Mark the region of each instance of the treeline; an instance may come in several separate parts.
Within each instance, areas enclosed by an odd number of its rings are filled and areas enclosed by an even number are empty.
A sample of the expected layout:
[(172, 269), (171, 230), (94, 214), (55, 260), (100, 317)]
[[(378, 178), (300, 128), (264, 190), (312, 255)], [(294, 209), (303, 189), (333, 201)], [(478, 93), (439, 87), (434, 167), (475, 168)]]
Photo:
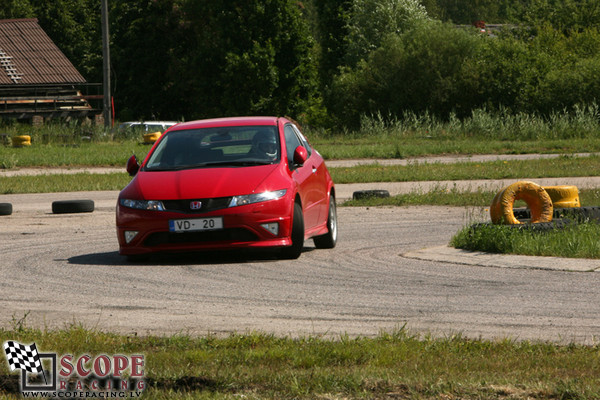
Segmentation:
[[(580, 109), (587, 105), (600, 103), (600, 0), (229, 0), (109, 0), (112, 78), (118, 120), (145, 118), (186, 120), (216, 116), (262, 114), (290, 115), (306, 123), (324, 126), (340, 125), (357, 126), (362, 116), (375, 114), (393, 119), (425, 114), (441, 118), (469, 117), (476, 109), (505, 114), (525, 112), (540, 115)], [(0, 18), (35, 18), (89, 82), (102, 82), (100, 0), (4, 0), (0, 5)], [(504, 29), (484, 34), (470, 25), (476, 21), (505, 25)]]
[(484, 21), (495, 24), (522, 24), (532, 26), (549, 23), (560, 29), (577, 30), (598, 26), (600, 22), (600, 2), (596, 0), (423, 0), (422, 2), (431, 17), (444, 21), (450, 21), (456, 24), (470, 24), (476, 21)]

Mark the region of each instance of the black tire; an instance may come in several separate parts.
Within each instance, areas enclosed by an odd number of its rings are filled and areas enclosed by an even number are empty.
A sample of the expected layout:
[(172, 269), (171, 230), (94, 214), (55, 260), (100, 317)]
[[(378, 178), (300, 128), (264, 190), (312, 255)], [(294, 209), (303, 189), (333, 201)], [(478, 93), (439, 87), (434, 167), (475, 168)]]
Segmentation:
[(288, 247), (283, 248), (281, 252), (282, 257), (286, 259), (297, 259), (301, 254), (304, 243), (304, 236), (305, 232), (302, 208), (300, 204), (295, 203), (292, 224), (292, 232), (291, 237), (292, 241), (292, 245)]
[(11, 215), (13, 210), (12, 204), (10, 203), (0, 203), (0, 215)]
[(526, 221), (522, 221), (525, 223), (519, 224), (495, 225), (490, 222), (484, 223), (473, 224), (471, 227), (472, 230), (476, 230), (485, 227), (496, 226), (509, 229), (524, 230), (535, 232), (547, 232), (555, 230), (564, 229), (576, 225), (577, 223), (576, 221), (569, 219), (556, 219), (550, 222), (534, 223), (530, 223)]
[(335, 247), (337, 242), (338, 229), (337, 224), (337, 215), (335, 198), (332, 193), (330, 197), (327, 223), (328, 231), (326, 234), (313, 238), (314, 244), (317, 249), (330, 249)]
[(591, 221), (600, 221), (600, 207), (592, 206), (588, 207), (582, 207), (566, 208), (554, 209), (554, 218), (565, 218), (574, 219), (580, 222)]
[(357, 191), (353, 192), (353, 200), (358, 200), (372, 198), (383, 198), (390, 197), (390, 195), (389, 191), (385, 190), (360, 190), (362, 191)]
[(531, 213), (529, 209), (527, 208), (518, 208), (513, 210), (513, 215), (519, 220), (523, 220), (530, 219), (531, 217)]
[(52, 204), (52, 211), (54, 214), (73, 213), (77, 213), (94, 212), (94, 200), (67, 200), (65, 201), (54, 201)]
[[(558, 208), (554, 209), (553, 214), (553, 219), (574, 219), (581, 222), (586, 221), (600, 221), (600, 207), (594, 206), (590, 206), (588, 207)], [(513, 213), (516, 218), (521, 221), (526, 220), (531, 218), (530, 209), (525, 208), (514, 209)]]
[(576, 221), (569, 219), (554, 219), (550, 222), (521, 224), (524, 227), (519, 229), (529, 230), (535, 232), (546, 232), (563, 229), (576, 225), (577, 223)]
[(135, 255), (126, 255), (126, 259), (128, 263), (143, 263), (149, 261), (150, 257), (150, 255), (146, 254), (137, 254)]

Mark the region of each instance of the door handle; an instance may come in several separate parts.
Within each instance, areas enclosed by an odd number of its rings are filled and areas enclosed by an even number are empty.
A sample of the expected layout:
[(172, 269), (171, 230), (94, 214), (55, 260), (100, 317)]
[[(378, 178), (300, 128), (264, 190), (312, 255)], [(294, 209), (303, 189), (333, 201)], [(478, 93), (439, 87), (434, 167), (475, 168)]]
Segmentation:
[(317, 168), (313, 166), (312, 169), (312, 173), (316, 173), (317, 172)]

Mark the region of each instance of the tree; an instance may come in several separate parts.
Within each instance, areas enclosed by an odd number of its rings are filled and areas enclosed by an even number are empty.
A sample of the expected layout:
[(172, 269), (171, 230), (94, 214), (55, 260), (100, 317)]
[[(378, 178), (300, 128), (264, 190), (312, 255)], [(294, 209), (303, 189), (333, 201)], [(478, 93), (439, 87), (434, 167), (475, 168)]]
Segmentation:
[(338, 68), (343, 64), (346, 53), (348, 29), (348, 21), (352, 4), (352, 0), (320, 0), (315, 3), (318, 13), (318, 33), (317, 37), (320, 48), (319, 73), (321, 83), (323, 87), (327, 87), (338, 72)]
[(30, 18), (34, 17), (34, 12), (33, 8), (28, 0), (3, 0), (0, 4), (0, 19), (11, 19), (26, 18)]
[(122, 104), (121, 118), (135, 118), (188, 119), (232, 115), (266, 114), (298, 116), (318, 101), (316, 68), (311, 57), (313, 45), (308, 25), (297, 2), (290, 0), (245, 1), (240, 0), (224, 2), (217, 0), (133, 0), (118, 3), (113, 10), (112, 34), (113, 38), (117, 109)]
[(30, 0), (35, 16), (38, 20), (40, 25), (52, 40), (88, 81), (96, 82), (101, 81), (101, 51), (100, 32), (100, 3), (96, 0), (55, 0), (51, 1), (37, 0)]
[(355, 69), (346, 72), (337, 77), (333, 89), (336, 102), (330, 110), (338, 120), (350, 126), (357, 127), (361, 115), (379, 114), (400, 117), (407, 112), (418, 114), (426, 112), (442, 117), (448, 117), (453, 111), (464, 115), (470, 112), (473, 100), (464, 94), (457, 84), (461, 79), (463, 67), (467, 61), (474, 59), (483, 38), (470, 32), (436, 22), (428, 22), (401, 35), (389, 35), (379, 49), (370, 53), (368, 59), (361, 61)]
[(208, 0), (201, 2), (190, 0), (185, 3), (185, 47), (179, 48), (177, 57), (185, 64), (184, 79), (177, 84), (185, 93), (191, 93), (188, 107), (190, 116), (199, 117), (227, 115), (269, 114), (282, 115), (287, 114), (298, 115), (308, 108), (316, 96), (317, 84), (316, 68), (311, 58), (312, 42), (307, 22), (303, 17), (297, 2), (290, 0), (237, 0), (225, 2), (218, 0)]
[(175, 86), (183, 76), (184, 69), (175, 54), (180, 46), (185, 46), (182, 28), (183, 17), (180, 0), (131, 0), (126, 2), (118, 2), (110, 12), (112, 45), (111, 50), (111, 61), (114, 72), (114, 91), (117, 116), (121, 120), (142, 118), (147, 119), (178, 119), (185, 115), (188, 92), (176, 93)]
[(449, 21), (456, 24), (471, 24), (476, 21), (482, 20), (488, 22), (499, 23), (504, 22), (500, 15), (500, 11), (506, 3), (514, 3), (514, 0), (437, 0), (437, 6), (440, 13), (439, 18), (445, 21)]
[(422, 21), (428, 20), (427, 12), (418, 0), (353, 0), (351, 13), (348, 24), (348, 49), (346, 57), (346, 64), (351, 67), (355, 66), (361, 59), (365, 59), (370, 52), (378, 48), (386, 37), (390, 34), (398, 34), (404, 32)]
[(528, 7), (524, 8), (521, 19), (524, 23), (532, 26), (536, 26), (548, 22), (555, 28), (565, 31), (579, 31), (593, 27), (597, 28), (600, 27), (600, 0), (532, 0)]

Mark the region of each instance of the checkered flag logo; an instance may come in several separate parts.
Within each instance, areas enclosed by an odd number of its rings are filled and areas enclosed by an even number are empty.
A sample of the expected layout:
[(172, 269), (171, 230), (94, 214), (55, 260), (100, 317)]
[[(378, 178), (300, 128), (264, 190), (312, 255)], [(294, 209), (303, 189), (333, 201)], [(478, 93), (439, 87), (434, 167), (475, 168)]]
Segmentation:
[(27, 346), (14, 341), (8, 341), (4, 343), (4, 348), (11, 372), (17, 369), (24, 370), (31, 373), (38, 373), (43, 372), (43, 368), (35, 342), (31, 346)]

